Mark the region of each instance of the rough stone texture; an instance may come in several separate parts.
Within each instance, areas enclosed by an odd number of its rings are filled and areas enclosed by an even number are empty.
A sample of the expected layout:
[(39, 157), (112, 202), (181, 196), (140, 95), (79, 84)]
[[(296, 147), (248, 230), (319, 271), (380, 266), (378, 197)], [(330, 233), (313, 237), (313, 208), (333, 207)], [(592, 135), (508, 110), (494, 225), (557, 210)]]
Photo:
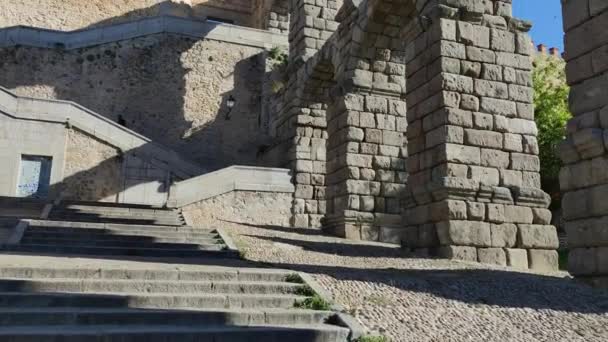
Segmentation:
[(74, 30), (86, 27), (106, 25), (123, 22), (138, 18), (160, 15), (164, 14), (204, 19), (209, 16), (231, 20), (240, 25), (247, 26), (252, 25), (254, 21), (252, 14), (254, 2), (243, 0), (221, 0), (217, 1), (201, 0), (169, 0), (165, 1), (151, 0), (90, 0), (86, 1), (74, 0), (7, 0), (0, 15), (0, 27), (23, 25), (62, 30)]
[(292, 194), (288, 193), (261, 192), (239, 191), (233, 191), (200, 202), (191, 204), (182, 208), (182, 212), (188, 224), (195, 227), (208, 228), (213, 228), (213, 226), (222, 226), (227, 222), (240, 222), (250, 224), (268, 225), (289, 226), (289, 221), (291, 208)]
[[(0, 85), (8, 88), (20, 95), (74, 101), (114, 121), (123, 121), (127, 127), (175, 150), (182, 155), (210, 170), (237, 164), (255, 164), (258, 148), (267, 141), (260, 100), (265, 58), (260, 49), (210, 40), (195, 40), (180, 36), (162, 34), (72, 51), (67, 51), (20, 47), (0, 49)], [(225, 103), (231, 95), (236, 101), (234, 108), (229, 111)]]
[(89, 135), (72, 128), (68, 133), (64, 171), (64, 180), (62, 184), (62, 193), (66, 199), (73, 199), (87, 201), (117, 202), (117, 197), (124, 187), (123, 169), (122, 160), (119, 156), (119, 151)]
[[(442, 255), (450, 257), (464, 254), (462, 246), (477, 247), (477, 253), (467, 252), (466, 256), (475, 256), (480, 262), (521, 267), (545, 268), (558, 266), (541, 255), (550, 255), (544, 251), (537, 252), (528, 264), (527, 250), (533, 249), (554, 250), (558, 247), (555, 227), (547, 226), (549, 198), (540, 188), (537, 128), (531, 113), (533, 94), (530, 81), (532, 68), (527, 25), (511, 16), (510, 1), (445, 1), (452, 9), (443, 7), (432, 21), (428, 30), (406, 47), (408, 144), (408, 192), (405, 202), (404, 220), (412, 232), (422, 225), (437, 229), (439, 251), (451, 251)], [(436, 209), (453, 201), (465, 202), (467, 210), (442, 214)], [(429, 248), (418, 239), (407, 237), (405, 245), (413, 250)], [(524, 250), (515, 252), (506, 249)]]
[(562, 1), (563, 6), (566, 49), (567, 77), (571, 89), (570, 100), (570, 107), (573, 117), (567, 125), (567, 137), (560, 147), (560, 155), (564, 164), (560, 174), (560, 183), (563, 194), (562, 204), (569, 246), (571, 247), (569, 259), (569, 271), (595, 285), (608, 287), (608, 283), (602, 280), (608, 275), (608, 247), (605, 221), (608, 217), (608, 180), (606, 176), (605, 160), (607, 156), (608, 137), (606, 121), (608, 110), (608, 56), (604, 53), (608, 47), (608, 37), (605, 28), (608, 24), (608, 8), (603, 1), (592, 0)]

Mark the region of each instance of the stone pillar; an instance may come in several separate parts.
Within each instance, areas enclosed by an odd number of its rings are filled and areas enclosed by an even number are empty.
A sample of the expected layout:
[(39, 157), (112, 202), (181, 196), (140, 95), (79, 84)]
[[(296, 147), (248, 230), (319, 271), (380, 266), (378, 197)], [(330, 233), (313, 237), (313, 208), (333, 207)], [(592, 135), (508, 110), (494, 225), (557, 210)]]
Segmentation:
[(289, 56), (291, 61), (295, 61), (299, 59), (308, 59), (321, 49), (326, 40), (330, 37), (338, 27), (338, 23), (334, 20), (337, 13), (338, 7), (337, 1), (329, 0), (290, 0), (290, 6), (289, 10), (290, 16), (289, 42), (290, 46)]
[(562, 0), (563, 5), (568, 83), (571, 87), (570, 100), (570, 107), (573, 117), (567, 125), (567, 138), (560, 147), (560, 156), (564, 163), (560, 176), (560, 184), (563, 195), (562, 207), (569, 248), (569, 271), (574, 275), (600, 286), (608, 287), (608, 94), (608, 2), (599, 0)]
[(400, 243), (401, 221), (401, 211), (400, 198), (405, 191), (406, 176), (405, 165), (407, 154), (406, 143), (404, 134), (407, 126), (405, 101), (401, 98), (405, 88), (405, 75), (404, 52), (401, 48), (399, 33), (399, 15), (406, 12), (407, 8), (398, 9), (385, 3), (379, 4), (373, 10), (366, 8), (370, 3), (366, 2), (351, 11), (358, 11), (359, 16), (345, 15), (338, 32), (340, 39), (337, 43), (342, 54), (339, 59), (339, 92), (333, 96), (327, 112), (328, 128), (327, 167), (327, 213), (323, 228), (335, 235), (348, 238)]
[(550, 225), (551, 214), (547, 209), (550, 199), (540, 188), (537, 130), (534, 119), (532, 80), (531, 41), (527, 34), (530, 25), (511, 17), (511, 1), (441, 0), (439, 6), (423, 22), (424, 32), (408, 45), (407, 59), (408, 165), (410, 194), (405, 215), (406, 229), (404, 245), (424, 253), (437, 251), (443, 257), (541, 270), (556, 270), (558, 265), (556, 228)]

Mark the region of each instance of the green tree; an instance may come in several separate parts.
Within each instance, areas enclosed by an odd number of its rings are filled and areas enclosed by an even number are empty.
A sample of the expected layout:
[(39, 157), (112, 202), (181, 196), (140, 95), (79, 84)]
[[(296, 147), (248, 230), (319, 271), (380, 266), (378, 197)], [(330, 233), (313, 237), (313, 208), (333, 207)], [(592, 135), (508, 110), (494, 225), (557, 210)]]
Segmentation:
[(543, 189), (555, 199), (554, 204), (559, 205), (559, 171), (562, 164), (557, 152), (557, 146), (565, 137), (566, 123), (571, 117), (568, 105), (569, 88), (566, 81), (565, 68), (565, 63), (562, 59), (545, 55), (537, 55), (534, 61), (533, 82), (534, 90), (535, 118), (539, 131), (538, 139), (541, 165), (541, 180)]

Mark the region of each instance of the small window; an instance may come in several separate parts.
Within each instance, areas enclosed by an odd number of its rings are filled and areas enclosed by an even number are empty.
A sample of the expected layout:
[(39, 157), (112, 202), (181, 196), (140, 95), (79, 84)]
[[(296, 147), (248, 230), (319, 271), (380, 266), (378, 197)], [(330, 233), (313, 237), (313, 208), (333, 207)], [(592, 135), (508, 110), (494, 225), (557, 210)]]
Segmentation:
[(210, 22), (217, 23), (234, 24), (234, 22), (233, 20), (218, 18), (219, 17), (214, 17), (208, 16), (206, 20)]
[(40, 198), (46, 198), (49, 192), (52, 163), (52, 157), (39, 156), (22, 155), (20, 165), (19, 181), (17, 187), (17, 197)]

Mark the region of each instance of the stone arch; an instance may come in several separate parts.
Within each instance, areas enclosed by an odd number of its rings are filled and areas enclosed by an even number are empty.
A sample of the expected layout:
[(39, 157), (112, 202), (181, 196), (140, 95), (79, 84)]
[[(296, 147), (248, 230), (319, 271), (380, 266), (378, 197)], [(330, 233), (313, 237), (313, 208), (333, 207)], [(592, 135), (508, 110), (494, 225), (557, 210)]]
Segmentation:
[(336, 44), (339, 54), (337, 62), (339, 94), (335, 96), (328, 112), (327, 210), (325, 228), (336, 235), (357, 239), (376, 240), (399, 243), (399, 233), (401, 229), (401, 198), (405, 194), (407, 146), (405, 134), (407, 127), (405, 95), (406, 89), (406, 46), (411, 39), (421, 32), (418, 28), (417, 10), (413, 1), (370, 0), (355, 4), (351, 2), (345, 4), (338, 18), (340, 25)]
[(298, 227), (320, 228), (322, 219), (326, 213), (326, 174), (327, 122), (326, 113), (336, 86), (334, 68), (333, 64), (320, 52), (302, 69), (306, 77), (296, 96), (297, 109), (294, 144), (295, 148), (295, 157), (292, 167), (296, 189), (292, 211), (292, 225)]
[(287, 33), (289, 30), (290, 19), (289, 6), (289, 0), (256, 0), (254, 5), (255, 11), (253, 17), (253, 26), (262, 29), (280, 33)]

